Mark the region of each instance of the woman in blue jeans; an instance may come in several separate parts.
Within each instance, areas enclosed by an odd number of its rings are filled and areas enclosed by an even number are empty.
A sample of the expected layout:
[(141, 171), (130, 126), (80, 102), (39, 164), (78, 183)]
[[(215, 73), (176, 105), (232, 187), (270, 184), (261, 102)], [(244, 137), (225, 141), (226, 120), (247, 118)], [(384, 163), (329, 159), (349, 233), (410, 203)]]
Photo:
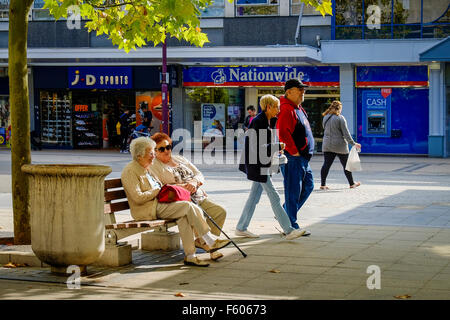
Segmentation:
[(235, 231), (236, 236), (241, 236), (255, 238), (260, 237), (247, 229), (263, 190), (265, 190), (270, 200), (271, 206), (276, 218), (286, 235), (286, 240), (291, 240), (302, 236), (305, 231), (292, 228), (289, 218), (281, 205), (280, 197), (273, 185), (271, 177), (271, 164), (274, 154), (284, 149), (284, 143), (272, 143), (272, 137), (271, 120), (277, 116), (280, 110), (279, 106), (281, 101), (272, 95), (266, 95), (261, 98), (260, 103), (262, 110), (252, 121), (249, 129), (246, 133), (243, 156), (240, 161), (239, 170), (243, 172), (247, 175), (247, 179), (253, 181), (250, 193), (243, 210)]

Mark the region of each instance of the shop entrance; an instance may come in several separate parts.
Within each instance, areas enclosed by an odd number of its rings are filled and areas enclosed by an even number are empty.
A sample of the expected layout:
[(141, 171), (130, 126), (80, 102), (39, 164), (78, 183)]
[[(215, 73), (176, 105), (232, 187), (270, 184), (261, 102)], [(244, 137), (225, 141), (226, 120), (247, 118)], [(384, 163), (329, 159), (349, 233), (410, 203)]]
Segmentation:
[[(87, 147), (100, 148), (104, 147), (114, 148), (119, 146), (119, 138), (116, 131), (116, 124), (124, 110), (130, 110), (130, 115), (135, 113), (135, 92), (130, 90), (96, 90), (94, 91), (72, 91), (72, 98), (74, 126), (73, 137), (74, 148), (82, 148)], [(103, 142), (104, 135), (109, 138)], [(103, 129), (105, 126), (106, 132)]]

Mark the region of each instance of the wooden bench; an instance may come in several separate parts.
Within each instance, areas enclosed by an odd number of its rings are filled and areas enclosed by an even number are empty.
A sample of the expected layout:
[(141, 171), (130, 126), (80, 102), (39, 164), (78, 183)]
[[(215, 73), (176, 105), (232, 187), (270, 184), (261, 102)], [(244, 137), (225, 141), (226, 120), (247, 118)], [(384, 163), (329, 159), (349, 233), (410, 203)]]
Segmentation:
[(129, 204), (120, 178), (105, 180), (104, 189), (105, 239), (105, 252), (96, 264), (99, 265), (116, 266), (120, 266), (128, 264), (132, 262), (131, 255), (131, 245), (123, 242), (118, 241), (135, 234), (153, 230), (153, 232), (143, 233), (141, 236), (141, 246), (143, 250), (174, 250), (179, 249), (179, 234), (168, 230), (171, 227), (175, 226), (176, 222), (172, 220), (127, 221), (118, 223), (115, 214), (118, 212), (129, 210)]

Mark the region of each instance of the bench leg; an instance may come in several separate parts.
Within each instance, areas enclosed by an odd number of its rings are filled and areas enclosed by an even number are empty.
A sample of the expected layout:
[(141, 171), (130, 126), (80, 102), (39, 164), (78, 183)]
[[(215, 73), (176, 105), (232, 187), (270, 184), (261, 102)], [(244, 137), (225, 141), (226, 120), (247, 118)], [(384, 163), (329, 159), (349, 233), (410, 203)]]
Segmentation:
[(105, 245), (105, 250), (101, 257), (93, 264), (99, 266), (106, 266), (117, 267), (125, 265), (131, 264), (132, 260), (132, 248), (130, 244), (116, 244), (114, 245)]
[(148, 251), (156, 250), (160, 250), (169, 251), (176, 250), (180, 249), (180, 238), (179, 233), (175, 232), (161, 232), (154, 230), (156, 231), (144, 233), (141, 234), (141, 244), (142, 250), (150, 250)]

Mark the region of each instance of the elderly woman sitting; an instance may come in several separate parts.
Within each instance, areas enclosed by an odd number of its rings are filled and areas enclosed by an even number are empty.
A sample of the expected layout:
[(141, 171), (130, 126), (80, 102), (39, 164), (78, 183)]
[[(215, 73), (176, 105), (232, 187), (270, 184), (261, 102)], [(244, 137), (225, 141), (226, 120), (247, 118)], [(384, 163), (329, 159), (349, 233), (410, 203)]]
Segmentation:
[(228, 245), (231, 241), (217, 239), (212, 235), (199, 207), (193, 203), (188, 201), (180, 201), (168, 203), (158, 203), (157, 196), (161, 189), (162, 184), (151, 171), (151, 167), (154, 157), (155, 142), (147, 137), (141, 137), (133, 140), (130, 146), (130, 150), (133, 160), (125, 166), (122, 172), (121, 178), (123, 186), (127, 196), (132, 217), (137, 220), (171, 219), (176, 220), (179, 230), (185, 253), (184, 264), (206, 267), (210, 264), (201, 260), (195, 255), (196, 247), (195, 249), (193, 229), (205, 242), (207, 246), (208, 252), (213, 252)]
[[(226, 212), (224, 208), (210, 200), (207, 194), (201, 187), (204, 182), (204, 177), (200, 171), (187, 159), (180, 155), (172, 155), (172, 140), (167, 134), (161, 133), (156, 133), (151, 137), (156, 143), (156, 158), (152, 166), (152, 170), (163, 183), (177, 185), (181, 186), (191, 192), (191, 197), (217, 224), (222, 229), (226, 216)], [(220, 236), (220, 231), (208, 218), (207, 222), (213, 235)], [(197, 238), (195, 244), (198, 248), (202, 248), (206, 250), (205, 243), (199, 238)], [(215, 252), (211, 254), (211, 259), (216, 260), (223, 256), (220, 252)]]

